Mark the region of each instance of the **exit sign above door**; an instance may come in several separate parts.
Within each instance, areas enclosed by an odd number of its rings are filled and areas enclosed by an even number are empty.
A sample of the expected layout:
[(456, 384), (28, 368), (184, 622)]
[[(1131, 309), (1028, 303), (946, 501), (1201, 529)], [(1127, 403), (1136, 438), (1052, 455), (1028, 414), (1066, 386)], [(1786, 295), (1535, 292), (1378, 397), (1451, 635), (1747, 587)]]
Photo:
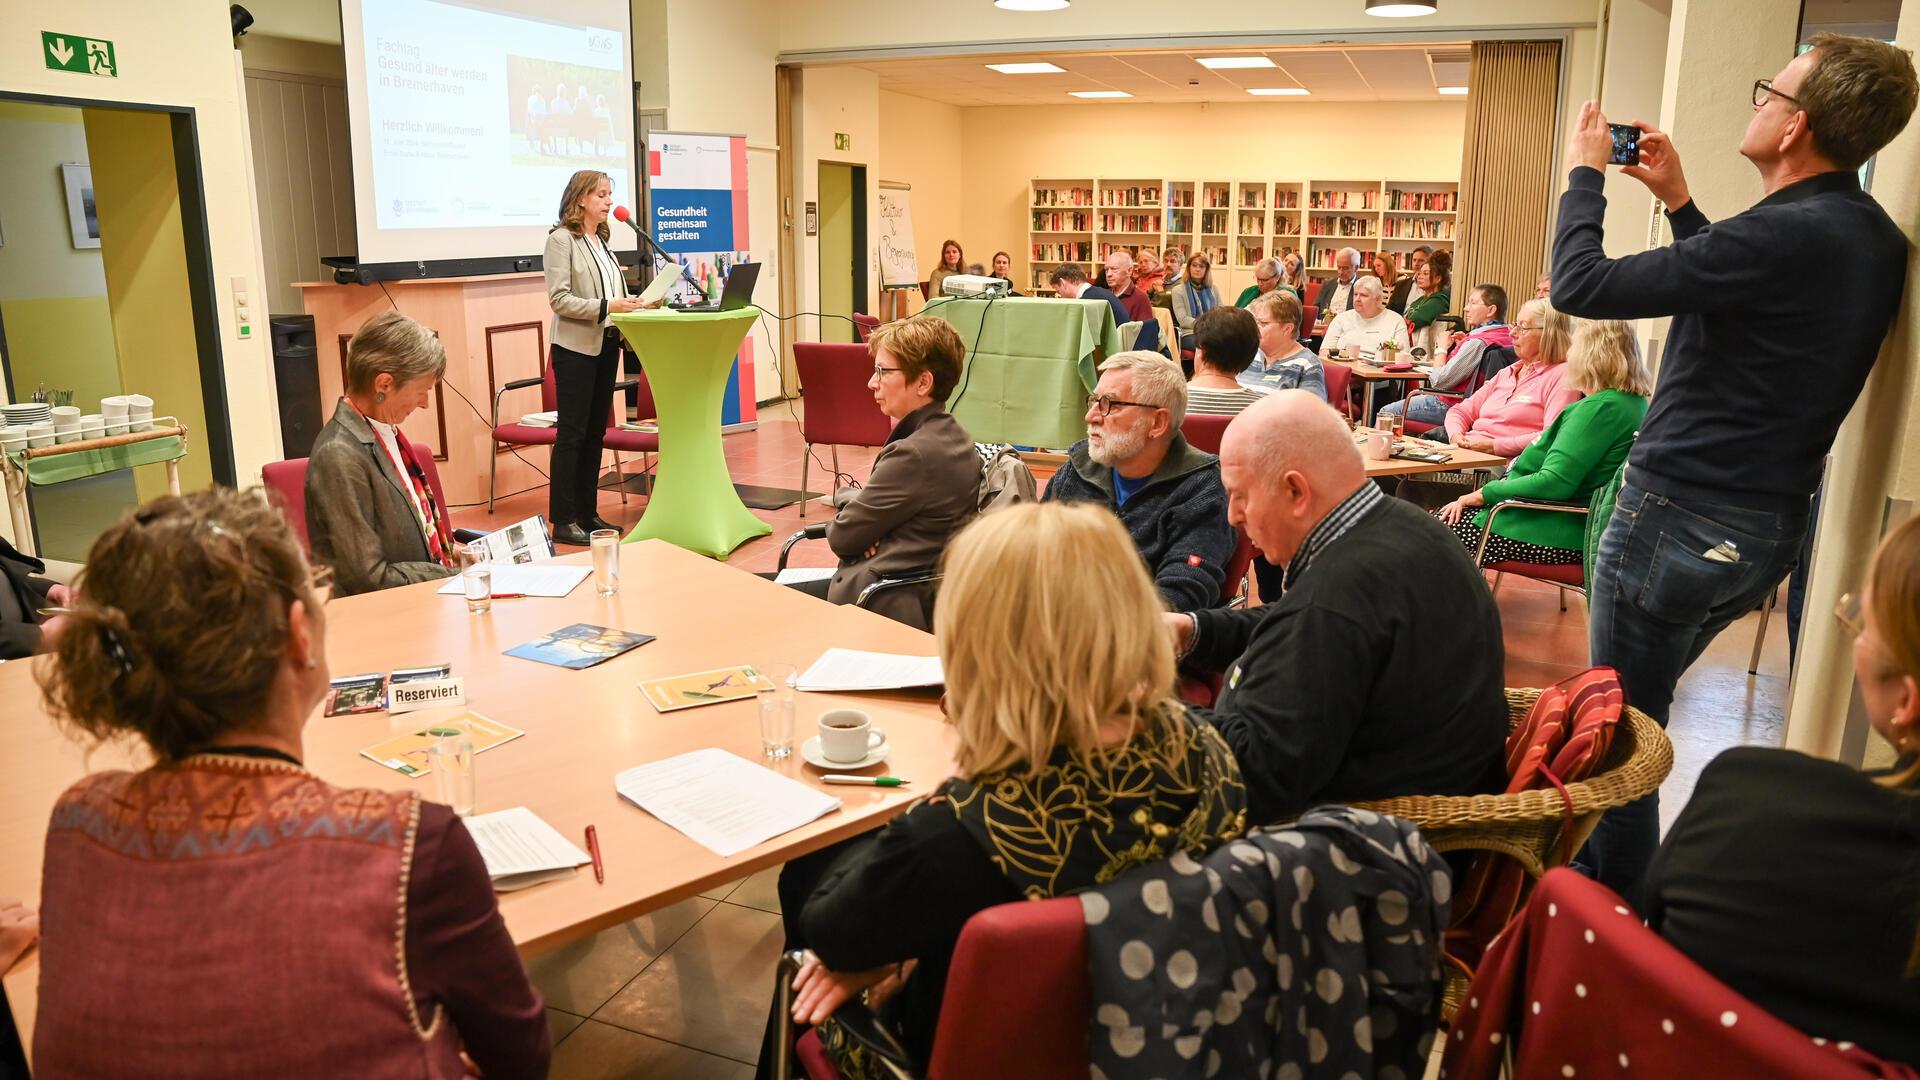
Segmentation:
[(93, 39), (78, 35), (41, 31), (43, 58), (46, 68), (107, 77), (118, 77), (117, 64), (113, 42), (102, 39)]

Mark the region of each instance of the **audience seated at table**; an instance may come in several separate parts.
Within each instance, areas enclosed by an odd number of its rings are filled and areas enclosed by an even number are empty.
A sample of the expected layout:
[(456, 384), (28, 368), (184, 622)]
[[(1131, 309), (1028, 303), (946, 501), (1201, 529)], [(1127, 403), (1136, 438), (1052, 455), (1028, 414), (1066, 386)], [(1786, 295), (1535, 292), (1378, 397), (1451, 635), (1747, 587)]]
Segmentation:
[[(1492, 508), (1511, 499), (1568, 501), (1585, 506), (1596, 491), (1610, 484), (1627, 456), (1646, 413), (1652, 382), (1629, 323), (1611, 320), (1581, 320), (1576, 330), (1565, 367), (1567, 386), (1585, 395), (1564, 408), (1546, 429), (1515, 458), (1506, 475), (1469, 492), (1437, 511), (1470, 553), (1477, 550)], [(1584, 515), (1514, 507), (1494, 517), (1482, 564), (1514, 561), (1546, 565), (1582, 564), (1589, 521)]]
[(400, 424), (416, 410), (427, 407), (448, 360), (434, 332), (396, 311), (387, 311), (365, 322), (349, 343), (343, 398), (312, 446), (305, 484), (308, 537), (315, 560), (333, 570), (338, 594), (352, 595), (450, 576), (457, 566), (454, 539), (445, 529), (430, 485), (413, 458)]
[(1371, 359), (1383, 341), (1393, 340), (1404, 351), (1411, 346), (1404, 318), (1386, 309), (1384, 289), (1379, 279), (1370, 275), (1358, 278), (1351, 287), (1353, 308), (1341, 312), (1332, 319), (1323, 337), (1320, 352), (1322, 359), (1337, 358), (1347, 349), (1355, 349), (1366, 359)]
[(1134, 280), (1134, 263), (1131, 255), (1125, 251), (1114, 251), (1107, 256), (1104, 263), (1106, 285), (1128, 317), (1124, 321), (1141, 323), (1141, 331), (1134, 348), (1150, 351), (1159, 350), (1159, 325), (1148, 294), (1136, 286)]
[(1259, 330), (1254, 315), (1237, 307), (1215, 307), (1203, 313), (1195, 324), (1193, 338), (1195, 343), (1194, 374), (1187, 384), (1187, 415), (1236, 415), (1263, 395), (1241, 384), (1239, 378), (1258, 352)]
[(1006, 283), (1008, 295), (1015, 296), (1024, 295), (1016, 289), (1013, 281), (1010, 276), (1011, 259), (1009, 253), (1002, 251), (998, 251), (992, 256), (991, 276), (999, 279)]
[(1844, 598), (1834, 615), (1852, 638), (1856, 695), (1873, 729), (1894, 751), (1893, 767), (1864, 773), (1846, 764), (1785, 750), (1749, 746), (1726, 750), (1705, 768), (1647, 871), (1641, 901), (1648, 925), (1731, 989), (1815, 1040), (1857, 1046), (1877, 1057), (1920, 1067), (1920, 807), (1920, 519), (1908, 518), (1883, 540), (1862, 593)]
[[(888, 323), (874, 331), (867, 344), (874, 366), (868, 385), (880, 410), (896, 420), (896, 426), (877, 456), (865, 485), (835, 493), (836, 516), (827, 525), (827, 541), (841, 562), (831, 579), (808, 582), (795, 586), (838, 604), (853, 604), (866, 587), (882, 579), (933, 569), (951, 538), (976, 514), (982, 463), (972, 437), (944, 407), (962, 372), (966, 347), (953, 325), (937, 318), (917, 318)], [(897, 587), (876, 595), (871, 609), (922, 630), (931, 628), (932, 587)]]
[(965, 258), (960, 244), (955, 240), (950, 239), (943, 242), (939, 265), (929, 274), (928, 293), (929, 298), (942, 295), (942, 285), (946, 277), (965, 272)]
[(1104, 300), (1111, 306), (1116, 326), (1130, 320), (1128, 310), (1109, 289), (1089, 281), (1084, 271), (1077, 264), (1062, 264), (1051, 272), (1049, 281), (1057, 296), (1068, 299)]
[[(1180, 852), (1196, 856), (1245, 832), (1245, 791), (1236, 761), (1213, 728), (1194, 722), (1173, 695), (1175, 668), (1155, 591), (1121, 527), (1097, 509), (1044, 504), (1019, 505), (981, 518), (958, 536), (947, 555), (935, 631), (948, 689), (942, 706), (953, 729), (956, 773), (882, 829), (846, 845), (799, 907), (800, 936), (811, 954), (796, 981), (795, 1020), (820, 1025), (852, 996), (883, 983), (890, 992), (878, 1010), (923, 1072), (932, 1044), (952, 950), (968, 917), (990, 906), (1075, 893)], [(821, 1033), (847, 1078), (887, 1075), (855, 1051), (834, 1024)]]
[(1445, 442), (1510, 459), (1518, 455), (1567, 406), (1580, 396), (1580, 391), (1567, 383), (1565, 363), (1572, 333), (1571, 319), (1553, 308), (1550, 301), (1536, 298), (1522, 306), (1510, 331), (1518, 361), (1499, 372), (1470, 397), (1447, 412), (1445, 420)]
[(1235, 307), (1248, 308), (1257, 297), (1268, 294), (1286, 285), (1283, 268), (1278, 260), (1271, 258), (1264, 258), (1255, 263), (1254, 269), (1255, 281), (1243, 289), (1235, 301)]
[(463, 1051), (488, 1076), (544, 1076), (551, 1047), (545, 1012), (498, 912), (487, 869), (465, 827), (447, 806), (423, 801), (418, 791), (338, 788), (303, 769), (303, 730), (329, 689), (326, 572), (310, 567), (286, 519), (259, 495), (217, 488), (180, 497), (165, 496), (123, 516), (93, 544), (67, 624), (40, 679), (50, 711), (91, 742), (137, 737), (158, 763), (141, 771), (97, 771), (69, 788), (54, 806), (45, 847), (39, 993), (33, 1053), (36, 1074), (55, 1076), (464, 1076)]
[(1171, 292), (1171, 309), (1175, 324), (1181, 335), (1180, 348), (1194, 349), (1194, 328), (1196, 320), (1204, 313), (1218, 306), (1220, 302), (1211, 274), (1211, 262), (1204, 253), (1196, 253), (1186, 261), (1184, 276)]
[[(1481, 284), (1471, 289), (1462, 310), (1469, 329), (1464, 335), (1457, 335), (1442, 363), (1433, 370), (1425, 385), (1433, 390), (1462, 392), (1478, 372), (1488, 347), (1513, 348), (1513, 337), (1506, 323), (1507, 292), (1501, 287), (1493, 284)], [(1446, 399), (1416, 393), (1409, 401), (1392, 402), (1378, 410), (1381, 416), (1405, 415), (1408, 419), (1431, 425), (1443, 425), (1448, 407)]]
[(1226, 493), (1222, 486), (1218, 458), (1192, 447), (1179, 432), (1185, 414), (1187, 389), (1179, 367), (1155, 353), (1134, 351), (1117, 354), (1099, 365), (1100, 379), (1086, 409), (1088, 437), (1071, 447), (1068, 462), (1054, 473), (1043, 495), (1044, 500), (1097, 503), (1110, 509), (1125, 525), (1170, 611), (1187, 611), (1221, 605), (1225, 568), (1237, 547), (1237, 537), (1228, 522)]
[(1298, 342), (1297, 336), (1304, 313), (1299, 300), (1289, 290), (1277, 289), (1258, 298), (1249, 308), (1259, 334), (1258, 351), (1253, 361), (1238, 377), (1243, 386), (1262, 394), (1287, 389), (1304, 389), (1327, 399), (1324, 368), (1318, 356)]
[(1224, 674), (1224, 689), (1207, 716), (1234, 750), (1248, 787), (1251, 824), (1285, 819), (1313, 805), (1418, 794), (1461, 795), (1498, 792), (1505, 786), (1504, 743), (1507, 733), (1500, 618), (1480, 573), (1443, 525), (1406, 502), (1389, 498), (1366, 479), (1362, 458), (1341, 415), (1305, 390), (1270, 395), (1235, 418), (1225, 433), (1221, 458), (1233, 519), (1273, 565), (1284, 568), (1285, 591), (1255, 609), (1169, 613), (1164, 617), (1187, 667)]
[(1326, 318), (1351, 310), (1354, 302), (1354, 285), (1358, 278), (1362, 255), (1355, 247), (1343, 247), (1335, 255), (1335, 277), (1322, 283), (1316, 306)]
[(0, 660), (24, 659), (41, 650), (45, 633), (57, 615), (43, 622), (42, 609), (66, 605), (72, 597), (68, 587), (45, 577), (46, 565), (40, 560), (20, 553), (4, 537), (0, 537)]

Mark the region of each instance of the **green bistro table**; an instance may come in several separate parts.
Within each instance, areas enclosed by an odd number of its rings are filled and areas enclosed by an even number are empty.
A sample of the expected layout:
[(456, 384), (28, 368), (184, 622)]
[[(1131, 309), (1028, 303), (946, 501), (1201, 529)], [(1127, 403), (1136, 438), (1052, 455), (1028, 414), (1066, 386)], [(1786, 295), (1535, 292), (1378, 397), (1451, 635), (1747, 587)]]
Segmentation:
[(948, 408), (976, 441), (1064, 449), (1085, 437), (1085, 398), (1097, 384), (1096, 357), (1121, 351), (1112, 308), (1106, 301), (1011, 297), (992, 300), (932, 300), (921, 314), (951, 322), (970, 351), (967, 366)]
[(720, 559), (748, 539), (771, 533), (771, 527), (748, 510), (734, 488), (727, 468), (720, 430), (722, 403), (734, 358), (758, 311), (748, 306), (734, 311), (689, 313), (665, 309), (616, 314), (611, 318), (638, 356), (648, 378), (658, 413), (660, 450), (653, 490), (644, 514), (623, 542), (660, 539), (689, 550)]

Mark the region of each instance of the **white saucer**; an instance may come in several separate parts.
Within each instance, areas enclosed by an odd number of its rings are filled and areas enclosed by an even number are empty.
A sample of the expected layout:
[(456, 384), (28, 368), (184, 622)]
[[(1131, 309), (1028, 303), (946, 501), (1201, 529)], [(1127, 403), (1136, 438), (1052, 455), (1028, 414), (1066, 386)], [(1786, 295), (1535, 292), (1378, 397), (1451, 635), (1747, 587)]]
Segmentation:
[(820, 737), (816, 735), (804, 741), (800, 748), (801, 756), (809, 763), (819, 768), (829, 771), (847, 771), (856, 770), (885, 762), (888, 748), (885, 744), (877, 751), (862, 759), (849, 762), (833, 761), (825, 757), (822, 751)]

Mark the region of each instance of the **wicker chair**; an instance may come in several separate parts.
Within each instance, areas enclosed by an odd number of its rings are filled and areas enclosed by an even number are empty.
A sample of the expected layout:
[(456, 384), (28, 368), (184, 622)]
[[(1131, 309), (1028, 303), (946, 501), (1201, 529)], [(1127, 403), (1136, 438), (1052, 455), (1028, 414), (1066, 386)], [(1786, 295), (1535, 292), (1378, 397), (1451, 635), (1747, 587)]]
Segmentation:
[[(1514, 858), (1535, 882), (1547, 870), (1563, 865), (1590, 835), (1605, 810), (1621, 806), (1657, 789), (1672, 768), (1672, 746), (1664, 730), (1641, 710), (1627, 708), (1604, 759), (1587, 779), (1565, 785), (1566, 799), (1552, 787), (1509, 794), (1465, 796), (1410, 796), (1352, 804), (1415, 822), (1430, 845), (1439, 852), (1464, 850), (1497, 852)], [(1473, 973), (1463, 962), (1451, 955), (1442, 1016), (1450, 1021), (1463, 998)], [(1510, 728), (1522, 724), (1542, 691), (1510, 688), (1506, 691)], [(1571, 816), (1573, 834), (1568, 838), (1564, 825)]]

